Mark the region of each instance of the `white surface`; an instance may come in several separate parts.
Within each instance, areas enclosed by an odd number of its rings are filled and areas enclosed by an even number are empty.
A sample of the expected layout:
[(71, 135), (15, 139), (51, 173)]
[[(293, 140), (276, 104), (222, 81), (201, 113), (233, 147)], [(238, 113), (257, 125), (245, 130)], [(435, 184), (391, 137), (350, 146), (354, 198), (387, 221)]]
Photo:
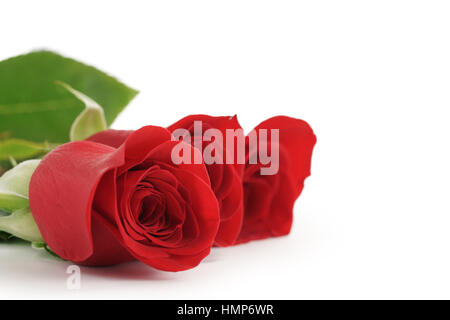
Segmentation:
[(315, 130), (318, 140), (313, 159), (312, 173), (297, 204), (294, 227), (290, 236), (226, 249), (218, 249), (197, 269), (176, 274), (159, 272), (137, 263), (102, 269), (82, 268), (82, 289), (66, 290), (66, 263), (54, 260), (43, 253), (19, 244), (11, 246), (0, 244), (0, 298), (342, 298), (450, 298), (450, 207), (448, 199), (450, 194), (449, 108), (450, 104), (450, 3), (446, 1), (240, 1), (131, 1), (116, 3), (109, 1), (40, 2), (3, 1), (0, 10), (0, 59), (38, 48), (48, 48), (99, 67), (142, 92), (116, 121), (114, 128), (136, 128), (148, 124), (165, 126), (190, 113), (207, 113), (215, 115), (231, 115), (236, 113), (247, 130), (268, 117), (283, 114), (307, 120)]

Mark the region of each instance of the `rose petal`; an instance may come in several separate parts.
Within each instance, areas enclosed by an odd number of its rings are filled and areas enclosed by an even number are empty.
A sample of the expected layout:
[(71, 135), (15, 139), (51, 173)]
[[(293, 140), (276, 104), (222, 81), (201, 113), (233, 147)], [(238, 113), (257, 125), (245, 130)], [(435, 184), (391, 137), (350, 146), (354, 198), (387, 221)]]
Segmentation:
[(109, 130), (102, 131), (95, 134), (86, 139), (85, 140), (99, 143), (107, 145), (118, 149), (133, 131), (125, 130), (121, 130), (107, 129)]
[[(226, 133), (227, 129), (236, 130), (241, 130), (243, 137), (243, 132), (236, 116), (214, 117), (206, 115), (190, 115), (169, 126), (168, 129), (172, 132), (177, 129), (181, 128), (191, 131), (191, 140), (193, 135), (194, 121), (202, 121), (202, 133), (211, 128), (219, 129), (224, 139), (222, 146), (224, 150), (219, 152), (217, 156), (222, 158), (223, 164), (214, 163), (206, 166), (208, 171), (212, 187), (220, 205), (221, 219), (221, 224), (226, 222), (226, 225), (219, 227), (215, 244), (219, 246), (227, 246), (234, 243), (239, 233), (243, 218), (243, 191), (241, 177), (243, 171), (244, 165), (237, 162), (237, 139), (235, 138), (233, 150), (227, 150), (226, 137)], [(234, 154), (234, 162), (231, 164), (225, 164), (227, 157), (230, 153)], [(210, 143), (207, 141), (203, 143), (203, 149)]]
[(33, 215), (45, 241), (56, 254), (65, 259), (77, 262), (81, 262), (89, 258), (93, 253), (94, 249), (91, 229), (92, 203), (97, 185), (104, 174), (109, 170), (124, 164), (123, 155), (119, 153), (113, 148), (98, 143), (82, 141), (61, 145), (46, 156), (33, 174), (30, 184), (30, 205)]
[[(305, 178), (310, 175), (310, 171), (312, 151), (316, 142), (316, 138), (310, 126), (304, 121), (283, 116), (279, 116), (266, 120), (255, 128), (256, 132), (260, 129), (279, 129), (279, 171), (274, 175), (260, 175), (259, 170), (262, 166), (261, 164), (246, 164), (244, 178), (244, 219), (241, 232), (236, 243), (241, 243), (257, 239), (261, 239), (273, 236), (279, 236), (288, 234), (292, 224), (292, 216), (294, 203), (302, 191)], [(268, 145), (269, 149), (271, 145), (269, 141)]]
[(296, 182), (296, 189), (299, 196), (300, 194), (300, 189), (303, 184), (304, 179), (310, 175), (311, 161), (313, 148), (317, 140), (312, 129), (307, 122), (302, 120), (284, 116), (278, 116), (266, 120), (259, 124), (254, 130), (265, 129), (279, 129), (279, 144), (287, 153), (290, 164), (288, 168), (282, 168), (282, 164), (280, 162), (280, 170), (289, 170), (290, 174)]

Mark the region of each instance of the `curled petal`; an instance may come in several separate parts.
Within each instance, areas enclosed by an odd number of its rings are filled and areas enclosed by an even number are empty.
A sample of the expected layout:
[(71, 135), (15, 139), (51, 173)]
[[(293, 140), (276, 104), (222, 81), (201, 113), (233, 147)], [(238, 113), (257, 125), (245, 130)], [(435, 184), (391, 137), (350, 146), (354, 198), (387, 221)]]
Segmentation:
[(273, 236), (280, 236), (288, 234), (292, 225), (293, 207), (303, 188), (304, 181), (310, 174), (311, 160), (313, 148), (316, 142), (316, 138), (310, 126), (304, 121), (283, 116), (279, 116), (266, 120), (255, 128), (255, 133), (259, 134), (259, 129), (279, 129), (279, 143), (268, 141), (268, 147), (275, 146), (279, 151), (279, 171), (273, 175), (261, 175), (260, 170), (263, 165), (247, 163), (243, 177), (244, 193), (244, 217), (242, 229), (236, 243), (241, 243), (257, 239), (261, 239)]
[(77, 141), (60, 146), (46, 156), (33, 174), (30, 184), (30, 209), (44, 239), (52, 250), (62, 258), (76, 262), (81, 262), (88, 259), (93, 253), (94, 247), (91, 227), (92, 219), (92, 203), (99, 181), (106, 172), (123, 164), (125, 157), (115, 149), (101, 144), (84, 141)]

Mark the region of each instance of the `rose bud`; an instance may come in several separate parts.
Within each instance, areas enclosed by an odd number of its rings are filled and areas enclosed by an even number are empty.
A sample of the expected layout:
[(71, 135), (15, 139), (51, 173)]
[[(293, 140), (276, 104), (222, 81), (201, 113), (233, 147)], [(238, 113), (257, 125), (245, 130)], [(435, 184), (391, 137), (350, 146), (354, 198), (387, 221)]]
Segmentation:
[[(176, 136), (186, 142), (190, 143), (201, 150), (210, 179), (212, 188), (218, 201), (220, 210), (220, 223), (218, 232), (215, 241), (215, 245), (220, 246), (228, 246), (234, 244), (241, 230), (243, 215), (243, 191), (241, 178), (245, 161), (245, 136), (239, 123), (236, 116), (231, 117), (227, 116), (215, 117), (204, 115), (191, 115), (182, 119), (167, 128), (173, 133), (179, 132)], [(239, 165), (238, 161), (237, 152), (239, 142), (242, 142), (243, 159)], [(213, 150), (214, 156), (213, 162), (208, 160), (210, 154), (208, 150)], [(235, 136), (227, 136), (227, 129), (229, 133), (237, 134)]]
[[(311, 160), (313, 148), (316, 142), (316, 137), (311, 128), (305, 121), (283, 116), (277, 116), (260, 123), (247, 137), (247, 152), (246, 163), (243, 177), (244, 195), (244, 219), (242, 229), (236, 243), (241, 243), (264, 238), (286, 235), (290, 232), (293, 218), (293, 207), (296, 200), (300, 195), (304, 185), (304, 181), (310, 174)], [(263, 165), (261, 159), (268, 153), (277, 153), (271, 155), (274, 161)], [(274, 136), (270, 134), (275, 129)]]
[[(204, 164), (174, 164), (171, 160), (171, 151), (179, 142), (171, 141), (171, 133), (164, 128), (148, 126), (134, 132), (110, 131), (118, 134), (108, 135), (109, 145), (92, 141), (78, 141), (65, 144), (50, 152), (42, 161), (32, 176), (29, 193), (31, 210), (44, 239), (52, 250), (61, 257), (82, 265), (109, 265), (136, 259), (160, 270), (177, 271), (193, 268), (209, 254), (217, 232), (219, 221), (219, 210), (216, 198), (211, 188), (208, 173)], [(190, 146), (194, 157), (199, 151)]]

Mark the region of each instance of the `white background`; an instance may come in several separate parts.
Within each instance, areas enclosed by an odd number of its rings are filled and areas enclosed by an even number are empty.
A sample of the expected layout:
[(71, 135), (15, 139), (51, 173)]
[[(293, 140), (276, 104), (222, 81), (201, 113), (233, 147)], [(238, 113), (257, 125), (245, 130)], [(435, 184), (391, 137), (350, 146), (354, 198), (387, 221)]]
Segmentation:
[(312, 174), (296, 204), (294, 226), (290, 236), (224, 249), (216, 249), (197, 269), (179, 273), (163, 273), (136, 262), (108, 268), (82, 268), (82, 289), (66, 290), (67, 264), (22, 244), (0, 245), (0, 298), (140, 298), (144, 299), (229, 298), (450, 298), (450, 154), (449, 150), (450, 64), (450, 3), (446, 1), (174, 1), (3, 1), (0, 5), (0, 59), (41, 48), (51, 49), (105, 70), (141, 92), (112, 127), (134, 129), (147, 124), (166, 126), (187, 114), (238, 115), (241, 124), (248, 130), (264, 119), (281, 113), (309, 121), (319, 139), (313, 154)]

